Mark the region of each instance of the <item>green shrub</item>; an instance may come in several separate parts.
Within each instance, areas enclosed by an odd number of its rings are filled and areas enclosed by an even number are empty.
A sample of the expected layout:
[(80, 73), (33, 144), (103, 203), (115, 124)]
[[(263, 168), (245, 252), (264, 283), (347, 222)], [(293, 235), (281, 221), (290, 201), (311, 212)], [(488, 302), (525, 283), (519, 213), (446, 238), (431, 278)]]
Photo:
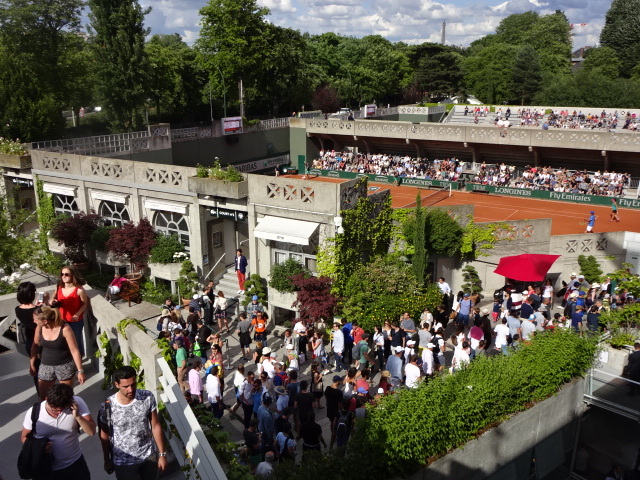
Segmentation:
[(251, 301), (253, 295), (257, 295), (261, 304), (266, 307), (268, 303), (267, 298), (266, 280), (257, 274), (252, 274), (249, 278), (244, 284), (245, 290), (245, 297), (242, 301), (242, 305), (246, 307)]
[(14, 141), (9, 139), (0, 137), (0, 153), (4, 154), (13, 155), (27, 155), (28, 153), (24, 146), (20, 143), (18, 141)]
[(603, 272), (597, 259), (592, 255), (587, 256), (583, 255), (578, 255), (578, 261), (580, 268), (580, 273), (585, 276), (585, 279), (590, 283), (600, 282), (603, 276)]
[(430, 457), (443, 455), (471, 439), (479, 432), (495, 422), (503, 421), (510, 415), (528, 408), (532, 402), (540, 401), (557, 392), (564, 384), (586, 372), (592, 364), (597, 347), (595, 337), (582, 337), (569, 330), (537, 333), (531, 344), (522, 346), (510, 356), (483, 357), (473, 361), (468, 367), (451, 375), (439, 376), (415, 389), (403, 390), (394, 395), (382, 398), (377, 405), (368, 408), (368, 415), (350, 443), (367, 452), (367, 457), (376, 464), (382, 478), (410, 472), (424, 466)]
[(613, 348), (620, 348), (627, 345), (632, 345), (637, 341), (639, 337), (636, 326), (640, 315), (640, 304), (636, 303), (632, 303), (620, 308), (615, 309), (601, 313), (600, 322), (605, 325), (611, 336), (607, 341)]
[(282, 293), (291, 293), (297, 290), (291, 279), (294, 275), (302, 274), (308, 276), (312, 275), (306, 267), (292, 258), (289, 258), (283, 262), (272, 265), (270, 276), (269, 286)]
[(174, 254), (186, 251), (176, 235), (171, 235), (157, 234), (155, 246), (150, 250), (149, 262), (164, 264), (179, 262), (179, 261)]
[(470, 265), (466, 265), (462, 270), (464, 282), (461, 287), (464, 292), (468, 292), (474, 294), (481, 294), (482, 290), (482, 282), (475, 267)]
[(186, 299), (191, 297), (197, 290), (199, 285), (199, 277), (191, 260), (187, 259), (182, 262), (182, 266), (180, 272), (180, 276), (176, 283), (181, 297)]
[(109, 226), (100, 226), (93, 232), (89, 241), (89, 245), (96, 251), (106, 252), (106, 242), (108, 242), (110, 231), (117, 227)]
[(142, 298), (145, 301), (153, 304), (162, 305), (167, 297), (172, 297), (176, 302), (177, 298), (171, 294), (171, 292), (169, 288), (162, 284), (155, 285), (151, 280), (146, 280), (140, 287)]
[(378, 258), (369, 264), (361, 266), (354, 271), (346, 284), (344, 297), (343, 312), (344, 316), (351, 320), (357, 320), (365, 330), (372, 331), (374, 326), (383, 324), (384, 320), (397, 320), (401, 314), (407, 311), (414, 319), (419, 317), (420, 313), (427, 307), (432, 310), (441, 303), (442, 297), (436, 285), (431, 283), (424, 288), (420, 287), (411, 266), (403, 262), (390, 258)]

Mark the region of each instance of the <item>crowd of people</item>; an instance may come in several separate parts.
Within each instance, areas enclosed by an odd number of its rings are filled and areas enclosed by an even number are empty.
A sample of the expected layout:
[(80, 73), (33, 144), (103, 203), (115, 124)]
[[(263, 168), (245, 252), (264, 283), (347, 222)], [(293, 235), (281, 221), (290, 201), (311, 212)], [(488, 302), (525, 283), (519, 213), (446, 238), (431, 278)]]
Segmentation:
[(350, 151), (338, 152), (334, 150), (320, 150), (320, 156), (313, 161), (312, 165), (313, 169), (331, 170), (401, 177), (456, 181), (464, 169), (465, 163), (454, 157), (430, 160), (423, 158), (406, 155), (373, 154), (355, 153)]
[[(267, 311), (255, 295), (230, 330), (224, 298), (211, 281), (189, 304), (187, 319), (169, 297), (162, 306), (158, 324), (159, 336), (168, 338), (174, 350), (177, 379), (190, 405), (202, 405), (220, 419), (225, 413), (242, 423), (247, 463), (255, 475), (267, 477), (275, 463), (295, 458), (299, 444), (303, 453), (343, 447), (366, 414), (366, 406), (400, 390), (416, 388), (444, 371), (455, 372), (481, 356), (508, 355), (532, 339), (537, 331), (570, 327), (581, 333), (606, 327), (600, 323), (601, 312), (622, 307), (636, 300), (608, 278), (602, 283), (590, 283), (575, 273), (555, 292), (551, 280), (520, 290), (509, 284), (494, 293), (493, 306), (480, 308), (480, 294), (460, 291), (456, 295), (442, 276), (437, 284), (444, 300), (432, 311), (427, 308), (415, 320), (408, 311), (367, 331), (354, 319), (335, 321), (329, 326), (320, 321), (309, 325), (299, 320), (279, 338), (269, 337)], [(84, 382), (81, 359), (75, 336), (62, 320), (59, 310), (69, 307), (54, 304), (71, 295), (65, 289), (82, 281), (71, 267), (63, 267), (59, 290), (50, 298), (37, 295), (33, 284), (26, 282), (19, 287), (17, 312), (27, 332), (32, 374), (37, 376), (41, 400), (24, 417), (22, 436), (23, 443), (32, 435), (50, 438), (55, 458), (52, 478), (91, 478), (77, 441), (79, 428), (93, 436), (98, 425), (104, 456), (104, 469), (118, 478), (153, 478), (166, 467), (166, 455), (155, 400), (151, 392), (137, 389), (135, 369), (122, 366), (112, 375), (116, 392), (102, 404), (95, 423), (84, 401), (72, 393), (73, 377)], [(232, 370), (224, 337), (232, 332), (239, 338), (241, 357)], [(331, 425), (327, 439), (316, 418), (320, 409), (325, 409)], [(225, 404), (225, 390), (235, 392), (234, 404)]]
[(504, 164), (488, 166), (483, 162), (479, 167), (471, 182), (487, 185), (530, 189), (579, 194), (621, 197), (625, 195), (625, 188), (629, 186), (630, 178), (629, 173), (603, 172), (571, 171), (564, 168), (556, 169), (549, 166), (543, 167), (526, 167), (519, 175), (515, 166), (508, 166)]
[[(541, 122), (544, 129), (554, 128), (573, 129), (584, 129), (615, 130), (621, 124), (621, 128), (632, 131), (637, 131), (637, 117), (635, 113), (622, 111), (620, 114), (617, 110), (611, 113), (604, 110), (599, 114), (584, 113), (581, 111), (564, 109), (557, 111), (553, 111), (548, 114), (546, 112), (528, 109), (518, 109), (517, 116), (520, 120), (520, 126), (540, 126)], [(502, 116), (499, 112), (496, 117), (496, 123)]]

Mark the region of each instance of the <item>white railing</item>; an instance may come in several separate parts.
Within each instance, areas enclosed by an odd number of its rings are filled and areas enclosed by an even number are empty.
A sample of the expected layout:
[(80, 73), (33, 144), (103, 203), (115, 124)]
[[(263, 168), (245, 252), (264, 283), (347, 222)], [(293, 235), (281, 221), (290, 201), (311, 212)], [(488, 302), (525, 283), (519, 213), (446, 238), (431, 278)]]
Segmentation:
[(178, 435), (173, 435), (171, 427), (167, 424), (166, 432), (174, 454), (181, 466), (190, 465), (197, 473), (196, 477), (205, 480), (226, 480), (227, 477), (190, 406), (186, 401), (182, 392), (171, 369), (164, 358), (158, 358), (157, 364), (161, 373), (159, 380), (162, 387), (160, 397), (166, 408), (170, 418), (170, 423), (177, 429)]
[(601, 408), (620, 414), (636, 421), (640, 421), (640, 405), (636, 398), (627, 394), (633, 389), (640, 394), (640, 383), (596, 369), (591, 369), (586, 377), (584, 399), (587, 404), (595, 405)]
[(455, 113), (455, 107), (451, 109), (448, 114), (441, 119), (440, 123), (448, 123), (452, 120), (451, 119)]
[(135, 132), (68, 139), (34, 142), (30, 144), (30, 149), (35, 150), (43, 150), (70, 153), (90, 156), (144, 150), (148, 149), (148, 141), (150, 136), (148, 131)]
[(264, 131), (268, 131), (277, 129), (288, 128), (289, 126), (290, 117), (282, 117), (284, 118), (279, 118), (263, 120), (256, 124), (251, 126), (244, 128), (243, 133), (247, 133)]

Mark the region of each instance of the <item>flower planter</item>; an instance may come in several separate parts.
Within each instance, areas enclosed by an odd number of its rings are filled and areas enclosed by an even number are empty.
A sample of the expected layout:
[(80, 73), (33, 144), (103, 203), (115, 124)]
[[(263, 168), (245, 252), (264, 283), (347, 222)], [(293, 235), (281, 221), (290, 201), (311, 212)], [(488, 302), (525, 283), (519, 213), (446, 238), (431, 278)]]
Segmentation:
[(166, 264), (156, 263), (150, 263), (148, 266), (152, 277), (171, 281), (175, 281), (179, 279), (180, 275), (181, 263), (170, 263)]
[(215, 196), (236, 199), (246, 198), (248, 195), (248, 181), (234, 182), (219, 180), (212, 178), (188, 177), (188, 187), (189, 191), (199, 194)]
[(121, 267), (122, 266), (127, 266), (130, 264), (125, 260), (121, 260), (116, 257), (111, 253), (104, 252), (100, 251), (95, 252), (96, 261), (102, 264)]
[(0, 153), (0, 167), (8, 168), (21, 169), (26, 169), (31, 168), (31, 155), (16, 155), (4, 154)]

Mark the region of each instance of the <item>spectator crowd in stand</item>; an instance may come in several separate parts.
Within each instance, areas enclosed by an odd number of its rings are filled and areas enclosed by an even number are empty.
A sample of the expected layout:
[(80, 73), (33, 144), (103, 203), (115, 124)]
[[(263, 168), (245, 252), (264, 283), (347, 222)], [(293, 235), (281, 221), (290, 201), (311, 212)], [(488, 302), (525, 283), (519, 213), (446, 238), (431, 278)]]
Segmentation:
[[(636, 113), (621, 111), (608, 112), (604, 110), (599, 114), (584, 113), (579, 110), (570, 111), (565, 109), (548, 113), (542, 110), (538, 110), (529, 108), (525, 109), (518, 109), (516, 114), (520, 121), (518, 126), (527, 127), (531, 126), (538, 127), (542, 124), (542, 128), (586, 129), (615, 130), (620, 124), (622, 129), (633, 131), (637, 131), (637, 117)], [(500, 120), (509, 120), (511, 115), (511, 111), (509, 107), (503, 112), (501, 108), (496, 111), (496, 116), (494, 121), (497, 125)], [(505, 126), (501, 124), (499, 126)]]
[(426, 158), (414, 157), (407, 155), (397, 155), (382, 153), (376, 154), (356, 153), (348, 151), (340, 152), (333, 150), (321, 150), (319, 158), (313, 161), (312, 169), (335, 170), (349, 172), (403, 177), (456, 181), (464, 169), (464, 163), (454, 157), (430, 160)]
[(508, 166), (504, 164), (488, 166), (482, 163), (472, 181), (486, 185), (501, 186), (568, 193), (620, 197), (625, 195), (624, 189), (630, 181), (630, 175), (606, 171), (602, 172), (598, 171), (591, 173), (584, 171), (570, 171), (566, 169), (555, 169), (551, 167), (526, 167), (522, 174), (518, 175), (514, 166)]

